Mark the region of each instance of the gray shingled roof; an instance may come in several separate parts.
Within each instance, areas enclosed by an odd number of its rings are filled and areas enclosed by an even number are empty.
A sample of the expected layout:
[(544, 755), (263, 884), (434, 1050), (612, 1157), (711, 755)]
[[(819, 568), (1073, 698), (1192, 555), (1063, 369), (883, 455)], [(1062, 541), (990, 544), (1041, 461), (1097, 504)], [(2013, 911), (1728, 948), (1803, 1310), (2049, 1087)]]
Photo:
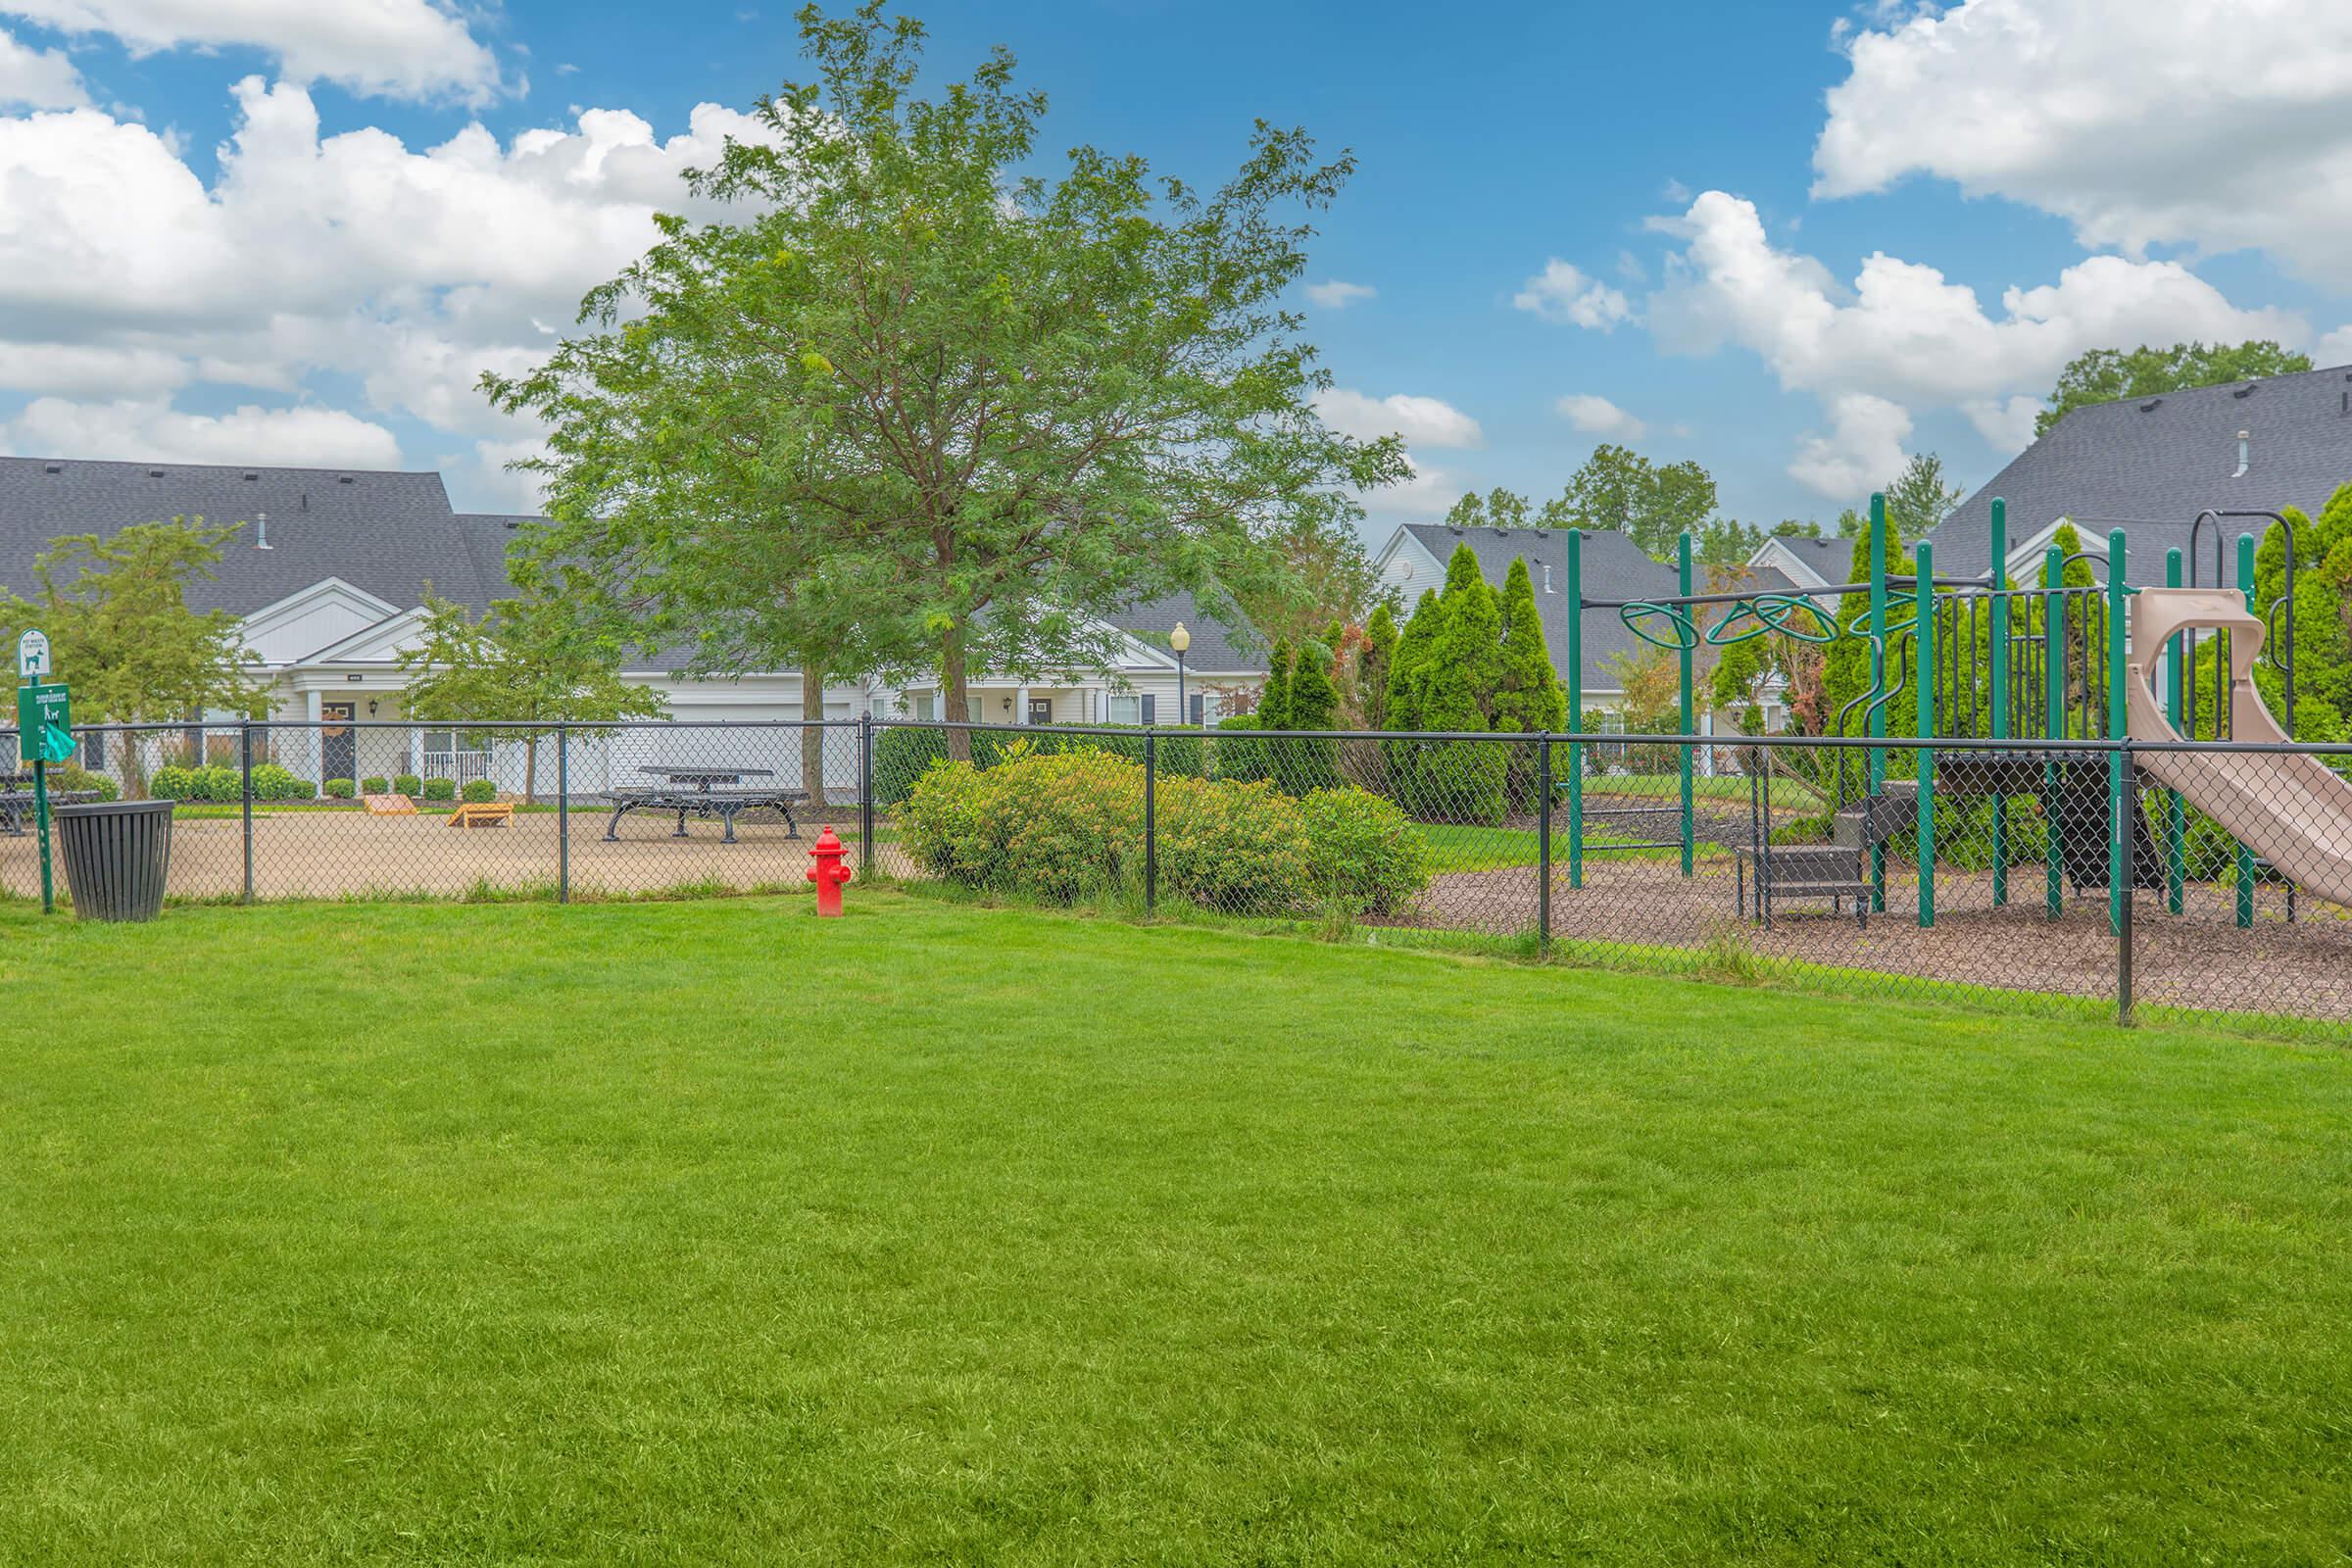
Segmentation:
[[(1442, 524), (1406, 524), (1406, 531), (1444, 566), (1458, 546), (1468, 543), (1488, 583), (1499, 589), (1515, 557), (1528, 560), (1549, 655), (1563, 681), (1567, 676), (1568, 617), (1566, 590), (1567, 533), (1556, 529), (1459, 528)], [(1676, 568), (1649, 559), (1627, 535), (1611, 530), (1587, 530), (1582, 551), (1582, 590), (1589, 598), (1614, 600), (1655, 599), (1680, 592)], [(1616, 610), (1587, 610), (1584, 619), (1584, 684), (1588, 690), (1616, 690), (1620, 681), (1610, 662), (1614, 655), (1643, 651), (1650, 647), (1628, 631)], [(1546, 593), (1545, 566), (1550, 567), (1550, 592)]]
[[(505, 584), (484, 578), (437, 473), (259, 467), (0, 458), (0, 584), (27, 593), (34, 585), (33, 560), (60, 534), (112, 534), (125, 525), (183, 517), (245, 525), (226, 548), (214, 579), (189, 585), (191, 607), (248, 614), (332, 576), (404, 609), (418, 603), (428, 577), (438, 593), (481, 609)], [(259, 517), (266, 513), (269, 550), (261, 549)]]
[(1183, 621), (1192, 639), (1186, 658), (1186, 668), (1203, 674), (1263, 674), (1267, 668), (1266, 653), (1257, 647), (1255, 633), (1245, 624), (1238, 632), (1207, 614), (1189, 592), (1182, 591), (1144, 601), (1103, 617), (1112, 625), (1162, 651), (1177, 621)]
[(1816, 538), (1792, 535), (1780, 537), (1778, 541), (1820, 575), (1825, 585), (1842, 584), (1846, 579), (1851, 567), (1853, 540), (1841, 537)]
[[(1990, 500), (2004, 497), (2012, 549), (2061, 516), (2071, 517), (2087, 544), (2100, 543), (2111, 526), (2129, 530), (2130, 581), (2162, 582), (2166, 550), (2187, 546), (2191, 522), (2203, 508), (2282, 510), (2291, 505), (2315, 515), (2337, 488), (2352, 479), (2352, 368), (2338, 368), (2097, 405), (2073, 411), (1931, 532), (1938, 574), (1978, 575), (1987, 568)], [(2265, 523), (2230, 521), (2225, 581), (2234, 582), (2234, 538), (2239, 531), (2260, 532)], [(2247, 472), (2237, 476), (2239, 431), (2248, 433)], [(2211, 581), (2210, 528), (2201, 553)]]

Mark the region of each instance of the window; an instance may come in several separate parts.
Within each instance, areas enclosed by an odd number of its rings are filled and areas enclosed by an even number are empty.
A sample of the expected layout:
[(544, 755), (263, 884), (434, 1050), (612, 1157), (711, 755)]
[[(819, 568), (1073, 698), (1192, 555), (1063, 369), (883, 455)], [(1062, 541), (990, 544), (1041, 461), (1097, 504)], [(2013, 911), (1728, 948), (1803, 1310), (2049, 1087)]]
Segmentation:
[(1196, 726), (1205, 726), (1205, 694), (1194, 693), (1189, 697), (1189, 712), (1186, 722)]
[(1118, 725), (1138, 725), (1142, 723), (1142, 699), (1134, 694), (1112, 694), (1108, 700), (1108, 722)]
[(915, 695), (912, 707), (913, 715), (917, 720), (926, 721), (933, 720), (935, 715), (935, 693), (923, 692)]
[(84, 731), (81, 737), (81, 765), (92, 772), (102, 770), (105, 764), (105, 735), (103, 731)]

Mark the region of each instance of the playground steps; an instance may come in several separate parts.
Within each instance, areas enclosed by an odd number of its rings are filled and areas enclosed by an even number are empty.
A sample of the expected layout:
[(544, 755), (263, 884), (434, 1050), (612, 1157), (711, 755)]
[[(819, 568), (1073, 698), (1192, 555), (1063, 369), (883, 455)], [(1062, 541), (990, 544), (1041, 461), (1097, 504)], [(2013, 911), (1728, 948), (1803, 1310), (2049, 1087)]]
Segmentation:
[[(1875, 813), (1879, 843), (1912, 829), (1916, 822), (1917, 803), (1917, 784), (1915, 780), (1892, 779), (1885, 781), (1881, 806)], [(1864, 846), (1866, 810), (1864, 807), (1857, 805), (1838, 810), (1832, 819), (1832, 843), (1849, 855)]]

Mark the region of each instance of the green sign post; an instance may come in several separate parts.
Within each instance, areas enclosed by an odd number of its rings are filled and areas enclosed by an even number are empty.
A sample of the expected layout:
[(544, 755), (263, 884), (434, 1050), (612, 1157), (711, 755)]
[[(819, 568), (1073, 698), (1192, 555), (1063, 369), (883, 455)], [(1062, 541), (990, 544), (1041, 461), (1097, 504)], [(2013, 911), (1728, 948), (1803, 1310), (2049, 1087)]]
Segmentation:
[[(55, 910), (50, 813), (46, 774), (48, 763), (69, 760), (74, 753), (68, 687), (29, 679), (18, 692), (17, 716), (22, 760), (33, 765), (42, 907), (45, 914)], [(27, 676), (46, 671), (46, 642), (39, 662), (20, 659)]]

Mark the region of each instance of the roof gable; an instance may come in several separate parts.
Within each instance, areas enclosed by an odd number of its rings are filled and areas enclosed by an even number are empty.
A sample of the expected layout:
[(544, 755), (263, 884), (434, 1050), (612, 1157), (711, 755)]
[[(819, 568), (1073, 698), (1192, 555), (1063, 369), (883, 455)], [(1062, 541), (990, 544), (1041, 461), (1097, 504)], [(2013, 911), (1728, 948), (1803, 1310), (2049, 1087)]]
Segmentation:
[[(2143, 582), (2159, 580), (2166, 550), (2186, 547), (2192, 521), (2204, 509), (2279, 511), (2291, 506), (2315, 514), (2340, 485), (2352, 480), (2352, 368), (2336, 368), (2077, 408), (2024, 451), (1931, 533), (1939, 569), (1974, 575), (1988, 569), (1990, 502), (2004, 497), (2011, 543), (2070, 516), (2084, 538), (2121, 526), (2129, 533), (2131, 578)], [(2224, 527), (2229, 539), (2269, 525), (2234, 519)], [(2234, 549), (2225, 549), (2225, 582), (2234, 581)], [(2244, 466), (2241, 472), (2239, 433), (2244, 432)], [(2210, 541), (2202, 549), (2210, 575)]]

